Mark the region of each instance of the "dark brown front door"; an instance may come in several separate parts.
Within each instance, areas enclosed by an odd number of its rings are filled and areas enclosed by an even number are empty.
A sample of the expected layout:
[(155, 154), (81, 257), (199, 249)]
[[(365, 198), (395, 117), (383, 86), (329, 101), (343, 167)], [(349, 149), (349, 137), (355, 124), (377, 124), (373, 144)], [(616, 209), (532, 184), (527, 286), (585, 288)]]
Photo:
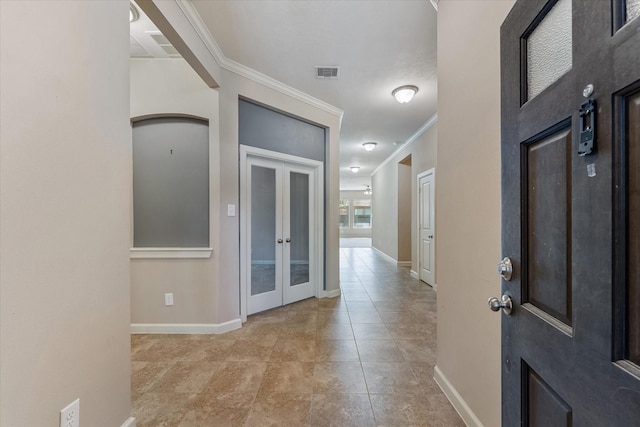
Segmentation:
[(502, 291), (513, 300), (512, 314), (502, 313), (502, 385), (504, 426), (640, 426), (640, 17), (640, 0), (518, 0), (501, 28), (502, 106), (502, 206), (503, 254), (513, 260), (513, 278), (502, 282)]

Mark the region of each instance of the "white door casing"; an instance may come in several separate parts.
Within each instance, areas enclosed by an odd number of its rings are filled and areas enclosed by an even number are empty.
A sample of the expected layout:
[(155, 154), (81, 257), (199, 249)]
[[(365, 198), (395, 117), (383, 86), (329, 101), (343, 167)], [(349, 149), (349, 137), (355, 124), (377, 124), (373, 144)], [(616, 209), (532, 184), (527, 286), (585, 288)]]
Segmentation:
[(435, 287), (435, 211), (434, 207), (435, 201), (435, 169), (431, 169), (422, 173), (417, 176), (418, 184), (418, 228), (419, 232), (418, 241), (418, 263), (419, 279)]
[[(319, 297), (323, 291), (323, 200), (323, 171), (321, 162), (248, 146), (241, 145), (240, 150), (240, 217), (240, 294), (241, 300), (240, 307), (242, 320), (246, 321), (247, 315), (314, 296)], [(275, 176), (275, 222), (273, 243), (275, 250), (275, 286), (267, 292), (251, 295), (252, 249), (252, 233), (251, 206), (251, 174), (254, 167), (272, 169)], [(308, 215), (308, 229), (304, 227), (300, 230), (300, 208), (292, 207), (290, 194), (297, 193), (291, 189), (292, 182), (297, 180), (297, 188), (308, 187)], [(291, 273), (295, 267), (308, 263), (308, 280), (300, 280), (300, 274)], [(303, 260), (291, 249), (301, 242), (308, 251)], [(291, 225), (297, 222), (298, 234), (296, 237), (296, 227)], [(308, 233), (308, 243), (304, 241)], [(304, 233), (301, 240), (299, 232)]]

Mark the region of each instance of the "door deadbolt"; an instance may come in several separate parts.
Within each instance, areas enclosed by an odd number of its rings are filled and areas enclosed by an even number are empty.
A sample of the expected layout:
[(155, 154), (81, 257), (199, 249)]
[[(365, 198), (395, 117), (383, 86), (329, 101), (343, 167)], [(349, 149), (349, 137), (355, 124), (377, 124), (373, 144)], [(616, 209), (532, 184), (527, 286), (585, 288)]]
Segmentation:
[(491, 310), (496, 312), (502, 309), (505, 314), (510, 315), (513, 308), (512, 299), (507, 295), (505, 293), (499, 301), (498, 298), (494, 297), (489, 298), (488, 303)]
[(509, 281), (511, 280), (513, 272), (513, 266), (512, 262), (509, 257), (504, 257), (501, 261), (497, 266), (497, 270), (500, 275), (505, 279), (503, 280)]

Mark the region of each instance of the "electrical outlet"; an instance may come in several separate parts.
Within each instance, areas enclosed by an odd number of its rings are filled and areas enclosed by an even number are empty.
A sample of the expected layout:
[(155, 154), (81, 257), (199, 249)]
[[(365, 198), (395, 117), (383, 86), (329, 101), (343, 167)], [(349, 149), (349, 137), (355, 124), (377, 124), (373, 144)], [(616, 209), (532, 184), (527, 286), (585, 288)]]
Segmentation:
[(173, 306), (174, 304), (173, 293), (165, 293), (165, 306)]
[(79, 398), (60, 411), (60, 427), (79, 427)]

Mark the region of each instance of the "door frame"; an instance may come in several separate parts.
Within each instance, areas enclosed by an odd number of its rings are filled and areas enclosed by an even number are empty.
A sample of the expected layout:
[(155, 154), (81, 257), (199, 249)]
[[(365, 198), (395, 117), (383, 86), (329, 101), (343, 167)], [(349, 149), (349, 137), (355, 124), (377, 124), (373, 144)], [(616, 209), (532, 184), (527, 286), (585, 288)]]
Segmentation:
[(436, 238), (435, 233), (436, 224), (435, 211), (435, 197), (436, 175), (436, 168), (434, 167), (418, 174), (416, 178), (416, 223), (417, 227), (416, 232), (416, 240), (417, 270), (416, 272), (418, 280), (422, 280), (421, 275), (422, 258), (421, 253), (421, 215), (423, 206), (421, 192), (420, 179), (430, 174), (432, 175), (433, 195), (431, 207), (433, 212), (432, 219), (432, 227), (434, 231), (433, 246), (433, 260), (434, 260), (432, 268), (434, 278), (433, 280), (434, 284), (429, 284), (435, 290), (437, 290), (435, 263), (435, 259), (436, 255), (435, 250), (435, 242)]
[(312, 184), (315, 196), (312, 201), (315, 208), (311, 228), (315, 242), (311, 248), (310, 259), (316, 264), (310, 279), (315, 281), (315, 298), (322, 296), (324, 285), (324, 189), (324, 163), (319, 161), (240, 144), (240, 275), (240, 314), (242, 322), (246, 322), (248, 309), (249, 284), (247, 282), (247, 269), (250, 264), (250, 245), (248, 232), (249, 226), (249, 213), (247, 209), (250, 204), (248, 198), (250, 194), (247, 179), (248, 157), (260, 158), (313, 168), (315, 178)]

